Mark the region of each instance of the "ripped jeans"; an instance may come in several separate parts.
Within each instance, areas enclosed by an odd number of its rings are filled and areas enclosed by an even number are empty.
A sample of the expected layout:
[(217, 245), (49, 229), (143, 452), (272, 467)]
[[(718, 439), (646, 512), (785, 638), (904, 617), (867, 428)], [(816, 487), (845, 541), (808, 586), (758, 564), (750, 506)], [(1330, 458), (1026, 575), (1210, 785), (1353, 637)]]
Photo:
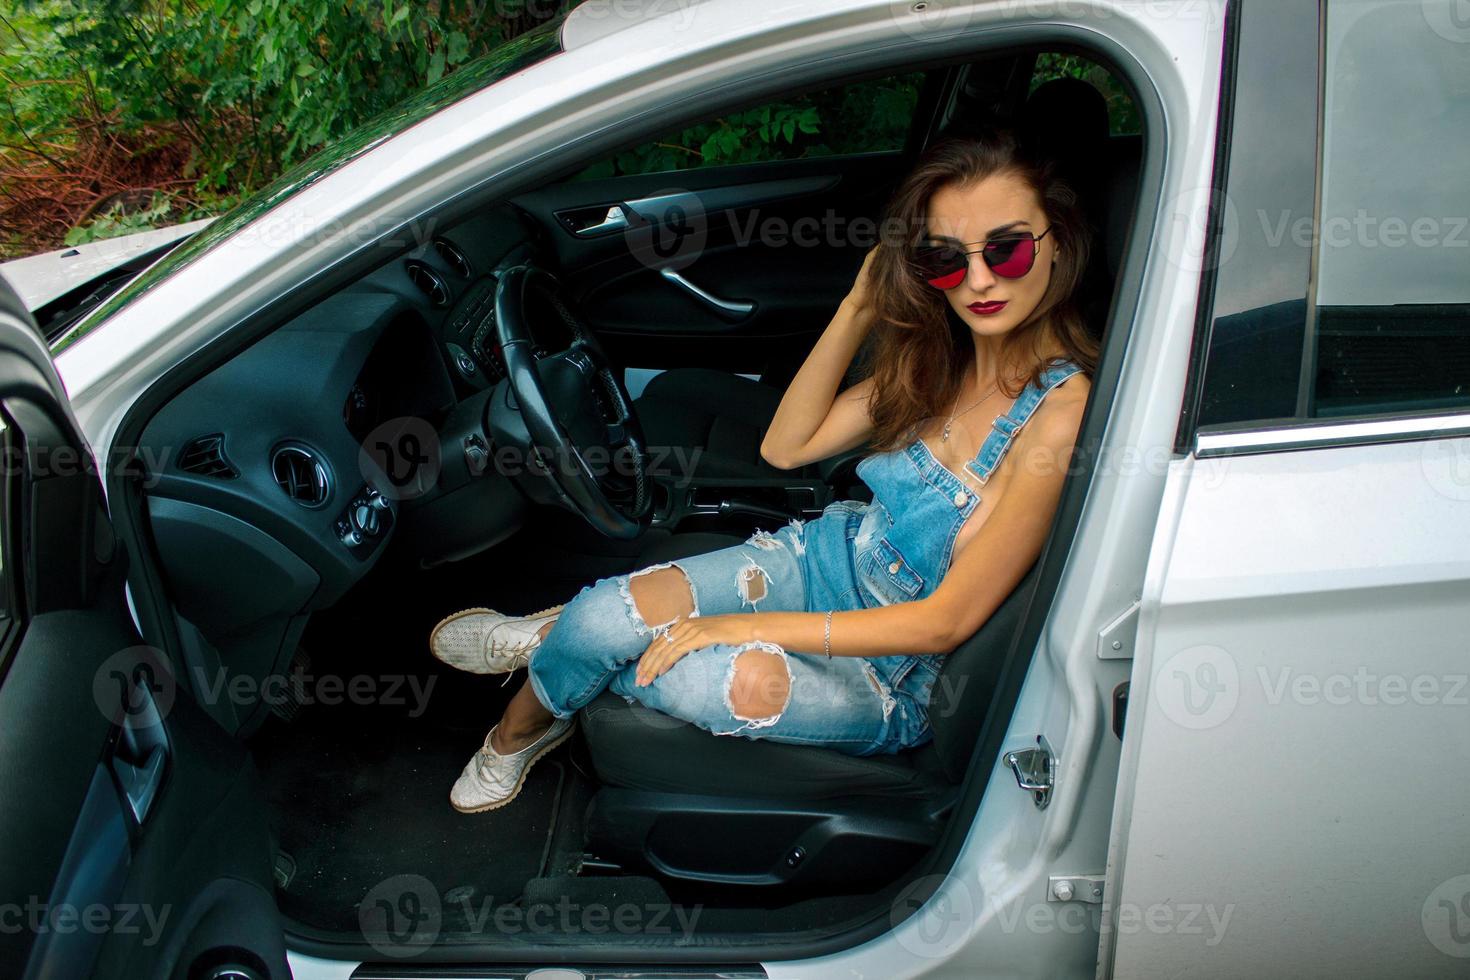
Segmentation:
[[(820, 609), (810, 608), (802, 555), (819, 521), (845, 523), (811, 539), (812, 544), (833, 549), (832, 566), (851, 568), (851, 558), (827, 542), (850, 542), (851, 511), (838, 508), (804, 525), (797, 520), (773, 533), (759, 531), (742, 544), (598, 580), (569, 601), (529, 661), (529, 677), (535, 697), (557, 717), (569, 717), (605, 689), (718, 734), (824, 746), (857, 756), (894, 752), (929, 741), (928, 700), (939, 666), (934, 656), (902, 655), (866, 658), (793, 651), (764, 641), (736, 644), (718, 643), (689, 652), (647, 686), (636, 685), (636, 661), (655, 637), (674, 623), (646, 624), (629, 589), (632, 578), (671, 566), (681, 570), (692, 594), (693, 616), (755, 611), (824, 611), (865, 608), (856, 587), (841, 592), (839, 601), (827, 581), (821, 591), (827, 598)], [(731, 705), (731, 686), (747, 655), (780, 657), (788, 683), (771, 699), (785, 705), (769, 717), (741, 717)]]

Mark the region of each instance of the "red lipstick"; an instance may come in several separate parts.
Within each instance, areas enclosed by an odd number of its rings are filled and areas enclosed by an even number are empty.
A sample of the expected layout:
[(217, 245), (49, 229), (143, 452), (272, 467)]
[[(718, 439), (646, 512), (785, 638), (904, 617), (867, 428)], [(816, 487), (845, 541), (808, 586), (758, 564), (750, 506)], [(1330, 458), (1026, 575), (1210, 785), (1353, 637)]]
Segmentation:
[(970, 304), (967, 308), (975, 314), (984, 316), (998, 313), (1007, 306), (1007, 301), (994, 301), (986, 303), (976, 303)]

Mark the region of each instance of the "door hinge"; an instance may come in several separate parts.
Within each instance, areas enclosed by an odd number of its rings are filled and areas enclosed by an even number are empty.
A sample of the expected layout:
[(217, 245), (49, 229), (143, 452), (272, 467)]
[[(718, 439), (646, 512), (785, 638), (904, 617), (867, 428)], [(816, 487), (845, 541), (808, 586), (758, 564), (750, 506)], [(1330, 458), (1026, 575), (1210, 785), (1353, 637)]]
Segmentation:
[(1102, 904), (1104, 895), (1105, 879), (1104, 875), (1054, 875), (1049, 878), (1048, 902), (1069, 902), (1073, 901), (1091, 904)]
[(1137, 630), (1137, 623), (1140, 603), (1135, 600), (1121, 613), (1099, 631), (1097, 653), (1099, 659), (1133, 659)]
[(1054, 774), (1056, 767), (1056, 758), (1044, 736), (1038, 734), (1036, 747), (1007, 752), (1003, 761), (1013, 770), (1020, 788), (1031, 793), (1037, 809), (1045, 809), (1049, 803), (1054, 783)]

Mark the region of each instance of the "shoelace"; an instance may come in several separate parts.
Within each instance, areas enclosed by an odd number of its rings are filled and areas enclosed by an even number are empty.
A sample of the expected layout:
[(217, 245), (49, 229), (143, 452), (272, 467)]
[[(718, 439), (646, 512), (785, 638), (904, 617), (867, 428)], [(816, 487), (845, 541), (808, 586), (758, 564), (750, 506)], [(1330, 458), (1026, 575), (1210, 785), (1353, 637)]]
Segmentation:
[[(492, 755), (505, 759), (525, 751), (529, 745), (515, 752), (506, 754), (495, 752), (491, 744), (491, 737), (488, 733), (485, 741), (476, 753), (475, 761), (480, 772), (488, 778), (491, 774), (490, 768)], [(549, 734), (550, 728), (535, 741), (538, 742)], [(553, 726), (557, 723), (553, 721)]]
[[(525, 654), (523, 661), (519, 666), (524, 666), (528, 664), (530, 651), (540, 642), (534, 637), (525, 647), (523, 651), (514, 651), (512, 643), (499, 644), (492, 637), (489, 651), (492, 655), (502, 652), (513, 652)], [(513, 671), (506, 671), (500, 684), (502, 688), (508, 684)]]
[[(533, 632), (530, 640), (525, 642), (523, 650), (514, 650), (516, 644), (512, 641), (508, 641), (503, 644), (495, 641), (493, 628), (489, 640), (489, 653), (493, 655), (501, 652), (518, 653), (525, 653), (525, 658), (521, 666), (525, 666), (528, 662), (530, 653), (540, 642), (539, 632), (540, 626)], [(551, 613), (559, 613), (565, 604), (558, 604), (536, 612), (520, 617), (516, 617), (516, 621), (524, 621), (533, 620)], [(506, 672), (500, 687), (506, 686), (510, 679), (510, 672)]]

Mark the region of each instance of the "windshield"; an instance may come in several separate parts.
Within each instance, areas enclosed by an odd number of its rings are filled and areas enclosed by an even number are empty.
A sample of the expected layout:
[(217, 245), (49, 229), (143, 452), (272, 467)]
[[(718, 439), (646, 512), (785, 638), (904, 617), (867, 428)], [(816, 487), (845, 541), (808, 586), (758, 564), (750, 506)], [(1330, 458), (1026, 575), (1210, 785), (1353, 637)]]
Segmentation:
[(560, 31), (565, 12), (502, 44), (487, 55), (466, 64), (298, 164), (224, 214), (108, 298), (105, 303), (62, 336), (53, 347), (53, 355), (63, 351), (138, 296), (150, 290), (292, 196), (376, 146), (444, 108), (504, 78), (561, 52)]

